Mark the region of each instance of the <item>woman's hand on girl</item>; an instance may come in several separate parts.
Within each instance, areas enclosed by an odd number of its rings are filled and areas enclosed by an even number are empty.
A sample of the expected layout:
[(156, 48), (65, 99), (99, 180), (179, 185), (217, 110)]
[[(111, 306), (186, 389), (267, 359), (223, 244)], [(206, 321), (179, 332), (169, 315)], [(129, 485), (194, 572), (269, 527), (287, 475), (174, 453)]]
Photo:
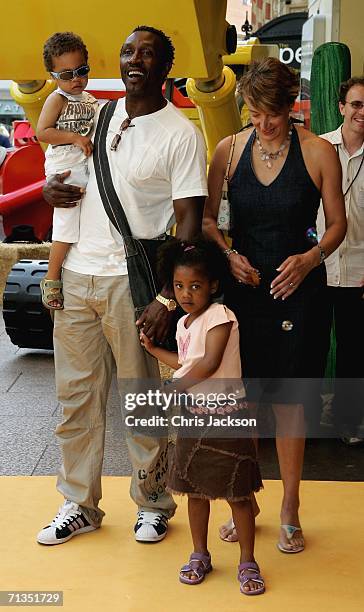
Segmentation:
[(297, 288), (308, 274), (317, 264), (315, 255), (308, 251), (307, 253), (290, 256), (277, 268), (277, 271), (281, 273), (272, 281), (270, 293), (275, 299), (280, 298), (283, 300), (290, 296)]
[(254, 286), (258, 285), (254, 280), (258, 274), (259, 277), (259, 272), (253, 268), (246, 257), (240, 254), (236, 253), (231, 253), (229, 256), (229, 261), (231, 270), (233, 275), (238, 282)]

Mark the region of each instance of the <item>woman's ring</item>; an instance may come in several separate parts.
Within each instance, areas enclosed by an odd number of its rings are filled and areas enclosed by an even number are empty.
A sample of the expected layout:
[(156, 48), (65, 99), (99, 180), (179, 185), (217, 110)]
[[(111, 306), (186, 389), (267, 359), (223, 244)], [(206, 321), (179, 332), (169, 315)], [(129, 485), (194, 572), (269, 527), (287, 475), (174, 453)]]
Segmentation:
[(296, 285), (292, 282), (290, 282), (289, 285), (290, 287), (294, 287)]

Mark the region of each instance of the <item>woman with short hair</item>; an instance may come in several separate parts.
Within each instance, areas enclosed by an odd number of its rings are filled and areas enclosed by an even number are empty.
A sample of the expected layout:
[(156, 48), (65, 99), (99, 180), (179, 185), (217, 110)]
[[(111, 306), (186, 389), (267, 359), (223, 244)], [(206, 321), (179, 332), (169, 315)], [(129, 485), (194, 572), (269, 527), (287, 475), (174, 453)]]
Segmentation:
[[(298, 79), (295, 73), (277, 59), (268, 58), (254, 63), (237, 85), (249, 110), (253, 128), (238, 132), (229, 175), (229, 197), (233, 222), (231, 249), (217, 226), (217, 221), (223, 183), (231, 146), (231, 137), (227, 137), (218, 144), (209, 169), (209, 195), (205, 206), (203, 228), (206, 235), (215, 240), (229, 259), (233, 279), (224, 300), (238, 317), (241, 337), (241, 351), (243, 374), (248, 380), (248, 394), (251, 404), (271, 403), (276, 421), (276, 444), (284, 492), (281, 510), (281, 527), (277, 546), (282, 552), (293, 553), (304, 550), (304, 541), (299, 516), (299, 487), (302, 471), (305, 441), (305, 408), (317, 390), (317, 385), (304, 383), (303, 378), (318, 378), (324, 375), (324, 356), (315, 350), (315, 336), (320, 333), (320, 298), (326, 286), (325, 257), (334, 251), (344, 238), (346, 230), (345, 210), (341, 187), (341, 170), (334, 147), (302, 127), (296, 127), (289, 117), (298, 92)], [(316, 216), (322, 198), (326, 222), (326, 231), (319, 244), (315, 238)]]

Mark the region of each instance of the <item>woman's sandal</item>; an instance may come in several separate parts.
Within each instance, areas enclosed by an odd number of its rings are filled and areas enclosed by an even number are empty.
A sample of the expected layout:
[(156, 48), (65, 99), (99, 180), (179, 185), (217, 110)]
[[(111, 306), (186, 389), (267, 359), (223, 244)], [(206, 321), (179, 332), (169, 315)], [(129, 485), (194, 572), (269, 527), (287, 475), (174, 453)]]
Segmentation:
[[(190, 556), (189, 563), (183, 566), (180, 571), (179, 578), (180, 582), (191, 585), (200, 584), (204, 579), (206, 574), (207, 574), (213, 569), (211, 563), (211, 558), (210, 554), (198, 553), (193, 552)], [(196, 575), (196, 579), (189, 578), (183, 574), (188, 572), (192, 572)], [(194, 561), (199, 563), (193, 563)]]
[(232, 518), (227, 522), (220, 527), (219, 528), (219, 535), (221, 539), (221, 540), (232, 543), (238, 541), (238, 538), (234, 522)]
[[(240, 583), (240, 592), (245, 595), (251, 596), (261, 594), (265, 592), (265, 585), (264, 580), (260, 574), (259, 566), (254, 562), (247, 562), (241, 563), (238, 567), (238, 579)], [(260, 585), (260, 587), (254, 590), (244, 590), (244, 586), (249, 582), (254, 582)]]
[[(64, 299), (62, 291), (63, 284), (61, 280), (50, 280), (43, 278), (40, 281), (40, 285), (42, 301), (43, 305), (48, 309), (53, 310), (59, 310), (64, 308), (63, 301), (64, 303)], [(58, 302), (59, 305), (57, 306), (52, 305), (51, 302)]]
[[(234, 522), (232, 516), (228, 521), (219, 527), (219, 535), (221, 540), (231, 543), (239, 541), (238, 538)], [(251, 499), (254, 516), (255, 518), (260, 514), (260, 509), (257, 503), (254, 493), (251, 495)]]
[[(291, 554), (298, 553), (304, 551), (305, 545), (292, 547), (294, 545), (284, 546), (280, 541), (276, 544), (278, 548), (281, 552)], [(302, 531), (301, 527), (298, 527), (286, 524), (282, 524), (281, 527), (285, 532), (288, 541), (290, 542), (294, 536), (297, 531)]]

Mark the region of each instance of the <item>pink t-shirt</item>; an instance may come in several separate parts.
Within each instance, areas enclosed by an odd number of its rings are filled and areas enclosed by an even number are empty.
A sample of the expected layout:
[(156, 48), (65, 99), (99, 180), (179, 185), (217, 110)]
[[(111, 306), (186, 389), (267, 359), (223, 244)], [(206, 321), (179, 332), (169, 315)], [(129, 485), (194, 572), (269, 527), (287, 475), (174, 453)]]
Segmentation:
[[(177, 325), (176, 336), (178, 351), (178, 361), (181, 367), (174, 372), (174, 378), (179, 378), (185, 375), (204, 357), (205, 353), (206, 336), (209, 330), (219, 325), (229, 322), (233, 323), (228, 341), (226, 346), (220, 366), (208, 380), (211, 386), (212, 379), (223, 379), (227, 381), (230, 379), (240, 380), (242, 375), (240, 358), (238, 322), (233, 312), (225, 306), (214, 302), (211, 306), (192, 322), (190, 326), (186, 329), (185, 322), (189, 314), (180, 318)], [(197, 389), (195, 385), (193, 389), (196, 393)], [(242, 383), (241, 388), (244, 394)]]

